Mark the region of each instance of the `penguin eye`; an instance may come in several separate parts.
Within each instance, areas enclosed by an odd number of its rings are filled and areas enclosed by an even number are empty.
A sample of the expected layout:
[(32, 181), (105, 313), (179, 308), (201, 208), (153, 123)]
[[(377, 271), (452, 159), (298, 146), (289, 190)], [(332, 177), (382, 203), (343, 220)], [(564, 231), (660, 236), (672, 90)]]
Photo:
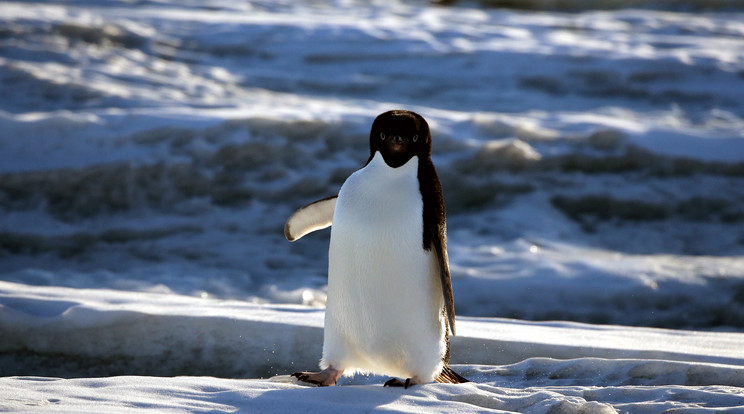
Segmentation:
[(383, 140), (385, 140), (386, 137), (384, 133), (380, 133), (380, 138)]
[(417, 142), (418, 136), (419, 135), (414, 135), (412, 138), (413, 142)]

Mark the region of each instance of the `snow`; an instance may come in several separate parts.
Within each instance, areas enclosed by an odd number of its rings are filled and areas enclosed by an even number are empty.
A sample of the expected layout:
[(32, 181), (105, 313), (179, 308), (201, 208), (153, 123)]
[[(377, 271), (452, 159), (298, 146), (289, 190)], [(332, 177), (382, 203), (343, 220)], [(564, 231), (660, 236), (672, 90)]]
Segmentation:
[[(196, 411), (351, 411), (662, 412), (744, 411), (743, 361), (744, 337), (744, 11), (741, 2), (628, 2), (625, 9), (616, 2), (521, 2), (522, 10), (487, 7), (488, 2), (436, 6), (424, 1), (169, 1), (76, 0), (65, 2), (0, 2), (0, 410), (19, 411)], [(326, 287), (328, 230), (314, 233), (293, 244), (283, 239), (283, 223), (299, 206), (335, 194), (345, 178), (368, 158), (368, 129), (375, 115), (398, 106), (422, 113), (432, 126), (435, 163), (444, 189), (458, 332), (452, 343), (455, 368), (474, 382), (463, 385), (430, 384), (407, 390), (382, 389), (383, 377), (356, 376), (331, 389), (307, 388), (285, 377), (294, 370), (315, 368), (320, 355)]]
[[(720, 408), (740, 407), (744, 403), (743, 334), (592, 325), (568, 322), (532, 322), (495, 318), (458, 317), (458, 335), (452, 341), (454, 367), (473, 382), (462, 385), (429, 384), (406, 390), (382, 388), (382, 377), (360, 375), (343, 379), (337, 388), (316, 389), (299, 384), (287, 375), (295, 369), (316, 364), (322, 342), (322, 310), (293, 305), (266, 305), (164, 294), (44, 287), (0, 282), (0, 326), (5, 334), (1, 360), (5, 370), (35, 355), (49, 355), (41, 364), (23, 368), (30, 373), (72, 373), (74, 378), (99, 373), (102, 365), (122, 376), (66, 379), (25, 375), (0, 378), (1, 409), (15, 412), (58, 411), (126, 411), (134, 408), (196, 412), (211, 411), (228, 412), (239, 411), (283, 412), (300, 408), (309, 412), (336, 410), (363, 412), (374, 409), (408, 412), (481, 412), (486, 409), (516, 412), (606, 412), (625, 411), (663, 412), (667, 409)], [(224, 378), (197, 376), (125, 376), (133, 371), (155, 375), (167, 372), (193, 373), (211, 372)]]

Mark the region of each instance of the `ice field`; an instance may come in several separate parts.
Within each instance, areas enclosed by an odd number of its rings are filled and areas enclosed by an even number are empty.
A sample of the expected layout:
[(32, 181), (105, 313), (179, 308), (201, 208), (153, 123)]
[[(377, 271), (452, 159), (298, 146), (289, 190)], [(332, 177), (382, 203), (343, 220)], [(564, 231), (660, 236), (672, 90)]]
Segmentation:
[[(310, 411), (497, 412), (744, 412), (744, 39), (744, 5), (739, 2), (633, 2), (625, 9), (610, 1), (588, 5), (579, 1), (557, 3), (526, 2), (523, 10), (490, 7), (487, 1), (440, 6), (421, 1), (234, 2), (77, 0), (65, 2), (0, 2), (0, 411), (125, 411), (132, 410), (284, 412), (296, 406)], [(295, 384), (285, 376), (297, 369), (313, 369), (320, 355), (327, 266), (328, 230), (289, 243), (283, 238), (283, 222), (297, 207), (335, 193), (348, 175), (367, 161), (369, 126), (377, 114), (397, 107), (422, 113), (433, 129), (433, 158), (442, 183), (448, 213), (449, 249), (459, 333), (453, 340), (453, 364), (474, 383), (463, 385), (431, 384), (407, 390), (382, 389), (383, 378), (366, 376), (344, 379), (343, 387), (317, 389)]]

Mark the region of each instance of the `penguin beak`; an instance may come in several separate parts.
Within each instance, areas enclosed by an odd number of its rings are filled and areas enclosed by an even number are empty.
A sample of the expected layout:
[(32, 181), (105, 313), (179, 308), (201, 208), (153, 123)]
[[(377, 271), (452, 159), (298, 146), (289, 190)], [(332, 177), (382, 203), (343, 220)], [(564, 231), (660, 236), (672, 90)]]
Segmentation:
[(407, 141), (406, 139), (399, 135), (394, 135), (390, 140), (390, 146), (392, 151), (395, 152), (403, 151), (406, 147)]

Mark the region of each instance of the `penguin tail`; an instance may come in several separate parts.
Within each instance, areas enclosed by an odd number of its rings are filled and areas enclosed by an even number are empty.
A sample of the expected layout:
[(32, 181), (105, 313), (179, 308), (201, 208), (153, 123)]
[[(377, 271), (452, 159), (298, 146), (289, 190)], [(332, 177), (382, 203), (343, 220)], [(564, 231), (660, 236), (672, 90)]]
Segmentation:
[(463, 377), (454, 371), (447, 365), (445, 365), (439, 375), (435, 379), (436, 382), (441, 383), (448, 383), (457, 384), (470, 382), (469, 380)]

